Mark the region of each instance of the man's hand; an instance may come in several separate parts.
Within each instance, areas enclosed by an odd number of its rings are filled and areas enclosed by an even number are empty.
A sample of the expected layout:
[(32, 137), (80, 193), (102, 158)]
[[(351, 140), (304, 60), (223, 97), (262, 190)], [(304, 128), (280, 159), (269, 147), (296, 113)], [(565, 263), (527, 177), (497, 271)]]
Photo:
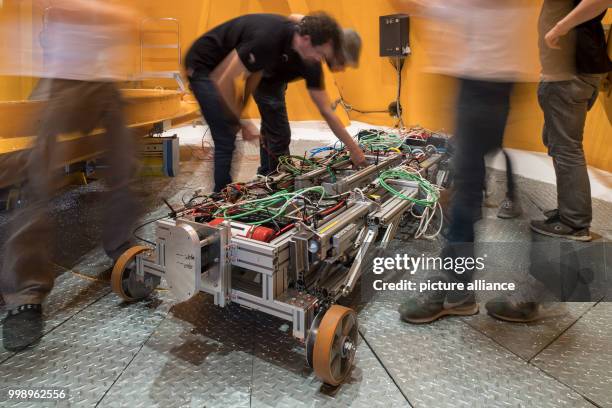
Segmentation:
[(609, 8), (612, 7), (612, 0), (581, 0), (575, 8), (560, 21), (546, 34), (545, 39), (547, 46), (553, 49), (559, 49), (559, 39), (568, 33), (572, 29), (582, 23), (592, 19), (604, 12)]
[(253, 141), (258, 140), (260, 136), (260, 132), (257, 128), (251, 121), (245, 120), (246, 121), (241, 121), (241, 126), (242, 136), (243, 140), (248, 141)]
[(364, 154), (362, 150), (360, 149), (350, 150), (350, 157), (353, 164), (356, 168), (363, 168), (368, 166), (368, 163)]
[(354, 166), (358, 168), (367, 166), (368, 164), (362, 151), (357, 144), (349, 134), (340, 120), (332, 110), (329, 98), (324, 90), (318, 90), (310, 89), (309, 92), (311, 98), (335, 135), (345, 145), (349, 151), (351, 160)]
[(563, 25), (557, 23), (545, 36), (545, 42), (549, 48), (554, 49), (560, 49), (559, 42), (560, 38), (566, 35), (570, 30), (565, 29)]

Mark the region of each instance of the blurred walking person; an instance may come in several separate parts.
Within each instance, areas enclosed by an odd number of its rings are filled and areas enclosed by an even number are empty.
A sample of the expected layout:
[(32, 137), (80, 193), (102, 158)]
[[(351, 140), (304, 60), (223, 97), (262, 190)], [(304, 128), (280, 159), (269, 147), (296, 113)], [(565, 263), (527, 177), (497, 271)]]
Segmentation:
[(60, 134), (79, 131), (85, 135), (97, 127), (105, 127), (104, 148), (108, 153), (109, 170), (106, 179), (108, 191), (104, 208), (103, 246), (108, 255), (115, 259), (127, 248), (133, 225), (138, 215), (137, 204), (129, 189), (129, 183), (135, 169), (135, 141), (126, 126), (121, 95), (115, 83), (121, 76), (113, 69), (121, 62), (112, 56), (136, 31), (136, 16), (131, 11), (101, 0), (54, 0), (48, 3), (46, 23), (42, 40), (45, 58), (43, 76), (50, 79), (50, 95), (41, 117), (37, 138), (27, 163), (27, 204), (12, 215), (0, 278), (0, 288), (9, 312), (3, 323), (3, 345), (8, 350), (18, 351), (37, 341), (43, 334), (42, 303), (53, 287), (55, 276), (49, 262), (49, 251), (54, 225), (48, 206), (57, 184), (58, 168), (63, 163), (58, 138)]
[[(434, 71), (454, 76), (460, 82), (455, 111), (455, 150), (453, 158), (454, 193), (451, 205), (451, 219), (447, 236), (448, 242), (439, 257), (474, 259), (475, 221), (481, 209), (485, 184), (485, 156), (502, 148), (503, 139), (510, 109), (510, 98), (515, 82), (529, 78), (531, 74), (530, 67), (517, 44), (522, 42), (516, 37), (525, 32), (526, 16), (535, 11), (529, 1), (509, 0), (461, 0), (427, 1), (406, 1), (411, 13), (440, 22), (449, 30), (459, 47), (449, 49), (450, 58), (440, 61)], [(456, 291), (438, 291), (429, 293), (425, 298), (409, 298), (399, 306), (400, 318), (411, 323), (427, 323), (447, 315), (470, 315), (478, 313), (479, 308), (472, 290)], [(473, 271), (457, 272), (444, 270), (435, 278), (441, 281), (467, 283), (471, 282)]]
[(512, 219), (521, 216), (522, 210), (519, 199), (517, 195), (515, 177), (511, 158), (508, 152), (504, 149), (502, 149), (502, 153), (504, 156), (506, 167), (506, 193), (504, 198), (500, 204), (497, 215), (499, 218), (506, 219)]

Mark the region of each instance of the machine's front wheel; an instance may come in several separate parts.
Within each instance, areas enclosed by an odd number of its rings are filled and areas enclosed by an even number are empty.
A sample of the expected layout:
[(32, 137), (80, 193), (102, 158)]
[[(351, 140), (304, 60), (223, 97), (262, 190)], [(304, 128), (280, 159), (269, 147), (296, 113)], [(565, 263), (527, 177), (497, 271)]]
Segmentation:
[(145, 246), (134, 246), (125, 251), (117, 260), (113, 268), (111, 276), (111, 289), (124, 300), (130, 302), (136, 301), (144, 298), (150, 295), (160, 281), (159, 277), (150, 275), (150, 282), (138, 281), (135, 271), (136, 261), (136, 256), (142, 253), (150, 250), (150, 248)]
[(313, 366), (316, 376), (326, 383), (335, 386), (341, 384), (349, 374), (354, 360), (358, 337), (358, 326), (357, 317), (355, 311), (349, 308), (337, 305), (333, 305), (327, 311), (320, 322), (314, 343), (313, 356)]

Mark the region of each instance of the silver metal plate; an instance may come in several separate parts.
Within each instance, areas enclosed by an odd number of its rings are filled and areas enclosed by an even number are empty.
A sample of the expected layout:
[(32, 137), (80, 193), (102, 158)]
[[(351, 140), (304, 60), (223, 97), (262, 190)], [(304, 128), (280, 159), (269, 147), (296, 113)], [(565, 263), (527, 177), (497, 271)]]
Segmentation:
[(239, 320), (233, 321), (226, 310), (217, 308), (200, 295), (190, 301), (180, 304), (173, 310), (172, 317), (167, 318), (147, 341), (139, 353), (100, 402), (100, 407), (204, 407), (249, 407), (252, 370), (252, 344), (249, 340), (248, 327)]
[(108, 294), (43, 337), (36, 347), (17, 354), (2, 363), (0, 373), (0, 405), (10, 407), (6, 392), (8, 388), (62, 387), (69, 390), (71, 405), (94, 406), (101, 399), (141, 348), (143, 343), (166, 316), (170, 302), (164, 302), (159, 298), (154, 298), (147, 302), (132, 304), (124, 304), (115, 294)]
[(579, 392), (600, 406), (612, 407), (612, 303), (598, 303), (553, 343), (534, 358), (533, 363), (546, 372)]
[(168, 287), (176, 299), (180, 301), (184, 301), (190, 299), (199, 292), (201, 283), (201, 256), (200, 239), (196, 231), (192, 226), (184, 224), (179, 224), (169, 229), (165, 244), (165, 254), (166, 270), (165, 277)]
[(487, 315), (485, 307), (482, 303), (479, 315), (463, 318), (469, 325), (525, 360), (528, 361), (546, 347), (582, 316), (595, 303), (579, 302), (571, 303), (558, 303), (547, 305), (544, 311), (546, 318), (533, 323), (509, 323), (494, 319)]
[(412, 405), (420, 407), (505, 407), (509, 406), (542, 407), (586, 407), (591, 405), (574, 391), (528, 364), (458, 319), (444, 319), (428, 325), (411, 325), (400, 321), (397, 311), (389, 307), (389, 303), (373, 301), (359, 313), (361, 327), (365, 329), (365, 339), (408, 398)]
[[(44, 333), (49, 333), (79, 312), (110, 292), (110, 289), (106, 283), (84, 279), (75, 275), (70, 272), (65, 272), (56, 278), (54, 289), (43, 304)], [(0, 344), (0, 363), (16, 353), (8, 351)], [(5, 310), (0, 310), (1, 317), (5, 314)], [(0, 336), (2, 332), (2, 328), (0, 325)], [(59, 266), (56, 266), (59, 273)]]

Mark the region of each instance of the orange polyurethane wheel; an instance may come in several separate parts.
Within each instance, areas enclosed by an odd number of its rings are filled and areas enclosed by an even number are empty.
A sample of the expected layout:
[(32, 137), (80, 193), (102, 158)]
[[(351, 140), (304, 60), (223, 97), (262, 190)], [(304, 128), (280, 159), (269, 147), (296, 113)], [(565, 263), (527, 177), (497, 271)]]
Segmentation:
[(349, 308), (333, 304), (325, 314), (320, 323), (313, 350), (313, 366), (316, 376), (326, 383), (336, 387), (343, 382), (351, 370), (357, 345), (358, 333), (358, 326), (357, 317), (355, 311)]
[[(123, 281), (127, 270), (126, 268), (134, 259), (137, 255), (146, 251), (150, 250), (150, 248), (145, 246), (134, 246), (125, 251), (116, 261), (111, 274), (111, 287), (114, 292), (126, 301), (132, 302), (139, 299), (134, 298), (124, 290)], [(133, 271), (129, 271), (130, 274)]]

